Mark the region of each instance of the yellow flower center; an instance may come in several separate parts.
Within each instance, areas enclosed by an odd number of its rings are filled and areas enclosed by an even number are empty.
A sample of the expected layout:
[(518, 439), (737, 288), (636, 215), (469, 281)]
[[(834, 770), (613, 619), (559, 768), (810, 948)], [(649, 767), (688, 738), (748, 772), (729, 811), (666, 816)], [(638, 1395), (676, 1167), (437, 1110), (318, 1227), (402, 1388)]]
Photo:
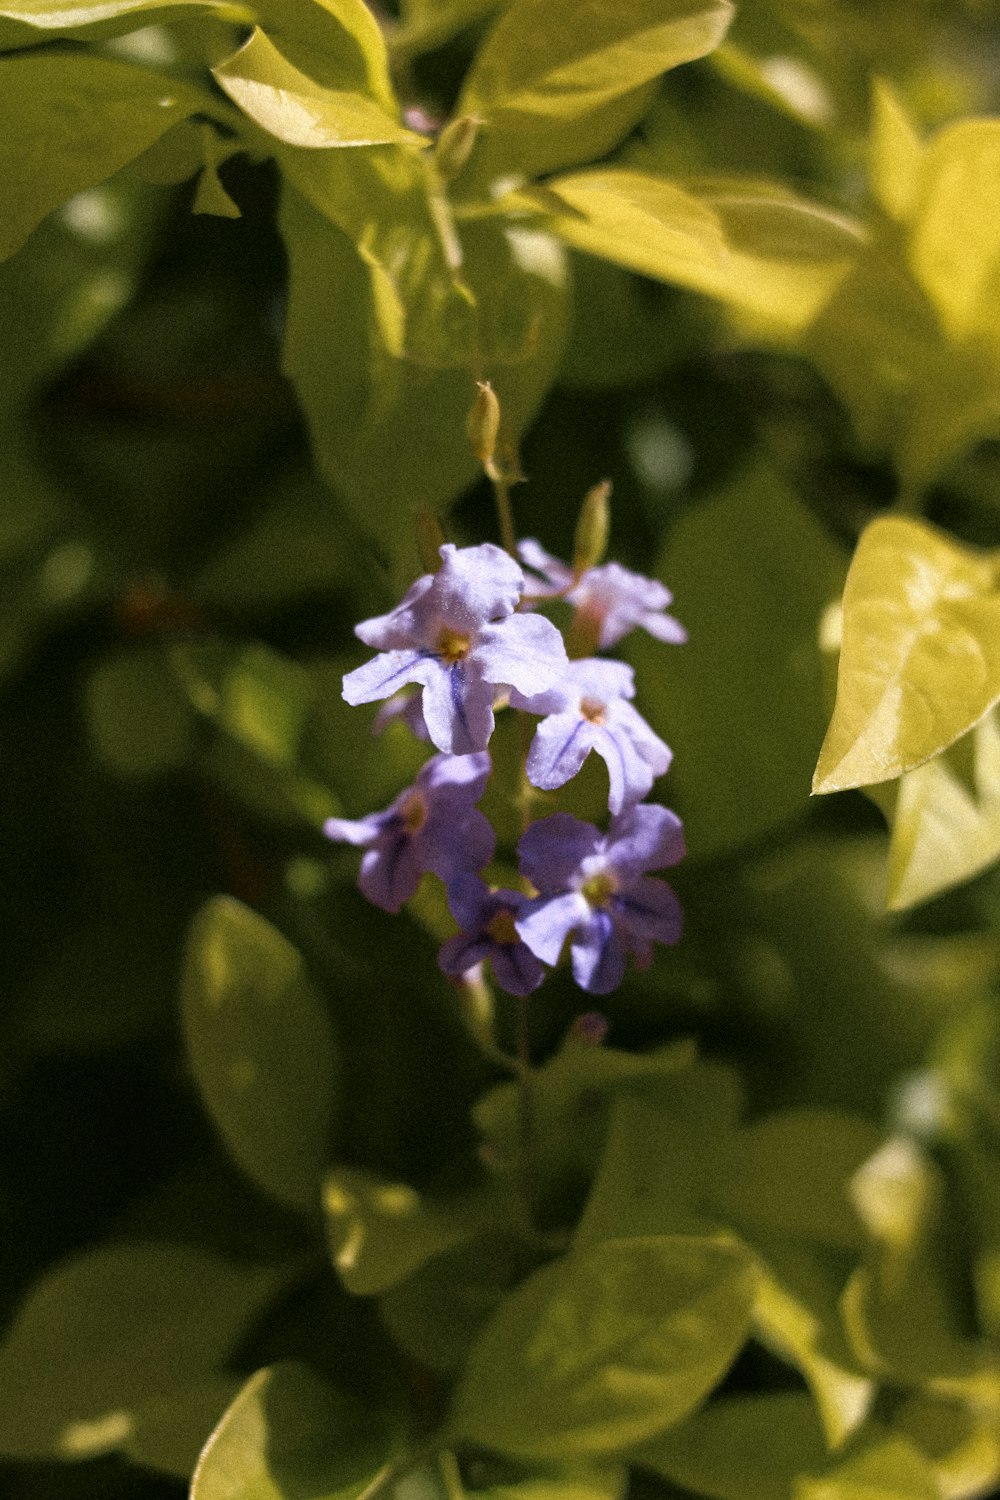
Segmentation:
[(400, 814), (405, 832), (411, 836), (415, 835), (424, 825), (427, 819), (428, 813), (426, 802), (419, 792), (414, 791), (406, 799), (402, 805)]
[(486, 925), (486, 930), (491, 939), (495, 942), (502, 945), (510, 945), (520, 941), (515, 925), (513, 912), (508, 908), (500, 908)]
[(614, 876), (608, 871), (602, 871), (586, 881), (581, 888), (582, 893), (592, 908), (605, 907), (618, 888), (618, 883)]
[(437, 642), (437, 653), (444, 664), (449, 666), (464, 660), (469, 653), (471, 642), (469, 636), (445, 626), (440, 631)]
[(603, 725), (605, 718), (606, 704), (602, 701), (585, 696), (580, 702), (580, 711), (584, 718), (595, 725)]

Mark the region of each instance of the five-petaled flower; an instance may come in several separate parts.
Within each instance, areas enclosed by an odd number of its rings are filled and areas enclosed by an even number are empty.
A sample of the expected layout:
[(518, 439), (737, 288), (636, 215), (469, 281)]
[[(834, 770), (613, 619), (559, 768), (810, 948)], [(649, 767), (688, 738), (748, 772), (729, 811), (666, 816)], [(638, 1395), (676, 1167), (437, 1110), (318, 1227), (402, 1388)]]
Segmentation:
[(478, 871), (492, 859), (496, 838), (492, 826), (475, 805), (483, 793), (490, 771), (490, 757), (486, 752), (465, 756), (434, 755), (421, 769), (414, 784), (401, 792), (388, 808), (358, 820), (328, 818), (323, 829), (330, 839), (364, 848), (358, 883), (364, 895), (378, 907), (395, 914), (415, 893), (421, 874), (429, 870), (447, 882), (462, 872)]
[(558, 689), (530, 698), (512, 692), (511, 705), (545, 716), (535, 732), (525, 767), (529, 782), (543, 790), (555, 790), (576, 775), (591, 749), (604, 759), (609, 772), (609, 808), (614, 815), (645, 798), (654, 779), (667, 771), (673, 754), (628, 700), (634, 696), (634, 672), (627, 664), (593, 657), (569, 663)]
[(557, 628), (541, 616), (515, 612), (525, 582), (521, 568), (501, 549), (489, 543), (461, 549), (446, 543), (440, 548), (441, 564), (437, 572), (420, 576), (395, 610), (357, 625), (355, 634), (380, 654), (344, 677), (343, 696), (352, 706), (387, 698), (409, 682), (421, 685), (423, 718), (433, 744), (443, 753), (462, 755), (485, 750), (494, 726), (493, 706), (497, 691), (508, 686), (530, 696), (552, 688), (568, 665), (564, 644)]
[(622, 982), (627, 954), (633, 954), (641, 967), (651, 962), (653, 942), (672, 944), (679, 940), (683, 920), (676, 895), (664, 881), (650, 877), (647, 872), (676, 864), (685, 853), (680, 819), (667, 808), (643, 803), (613, 819), (608, 833), (561, 812), (530, 825), (519, 844), (521, 873), (538, 889), (538, 897), (525, 903), (514, 924), (527, 947), (546, 964), (555, 965), (565, 942), (569, 938), (573, 976), (580, 987), (594, 994), (608, 994)]
[(577, 634), (587, 633), (593, 640), (593, 649), (604, 650), (616, 644), (635, 627), (640, 627), (661, 641), (679, 644), (687, 640), (685, 628), (665, 611), (672, 601), (671, 592), (659, 581), (634, 572), (614, 562), (589, 567), (577, 576), (569, 566), (543, 549), (536, 540), (529, 538), (519, 543), (518, 554), (526, 565), (542, 577), (529, 577), (525, 587), (525, 597), (532, 600), (560, 597), (576, 610), (575, 626)]
[(477, 876), (459, 875), (447, 884), (449, 905), (462, 930), (444, 943), (439, 955), (439, 965), (448, 975), (459, 976), (483, 961), (490, 961), (497, 984), (509, 993), (524, 997), (538, 988), (544, 977), (544, 967), (519, 936), (515, 921), (528, 899), (522, 892), (510, 889), (491, 889)]

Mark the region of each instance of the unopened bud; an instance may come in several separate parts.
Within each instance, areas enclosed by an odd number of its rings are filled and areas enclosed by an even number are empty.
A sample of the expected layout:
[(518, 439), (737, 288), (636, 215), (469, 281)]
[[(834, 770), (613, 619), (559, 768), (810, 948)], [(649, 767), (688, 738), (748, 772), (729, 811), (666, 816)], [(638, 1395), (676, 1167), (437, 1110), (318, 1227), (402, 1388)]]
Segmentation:
[(575, 533), (573, 557), (573, 570), (577, 576), (600, 563), (606, 551), (609, 536), (611, 481), (605, 480), (590, 489), (584, 499)]
[(415, 523), (417, 547), (421, 566), (425, 573), (435, 573), (441, 565), (440, 549), (446, 540), (438, 518), (434, 513), (426, 509), (421, 509), (417, 514)]
[(467, 162), (476, 140), (482, 120), (473, 114), (451, 120), (439, 134), (434, 151), (434, 164), (440, 177), (445, 181), (449, 181), (458, 175)]
[(489, 381), (479, 381), (477, 385), (477, 394), (466, 418), (466, 432), (472, 451), (490, 477), (494, 477), (494, 458), (500, 422), (500, 405)]

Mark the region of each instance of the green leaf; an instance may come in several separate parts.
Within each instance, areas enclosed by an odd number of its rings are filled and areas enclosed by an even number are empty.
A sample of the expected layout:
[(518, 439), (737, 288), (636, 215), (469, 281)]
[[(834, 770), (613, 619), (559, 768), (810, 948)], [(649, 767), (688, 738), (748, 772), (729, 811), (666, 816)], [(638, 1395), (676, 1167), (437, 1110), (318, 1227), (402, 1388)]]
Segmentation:
[(827, 1460), (827, 1446), (811, 1397), (798, 1391), (777, 1394), (751, 1395), (714, 1402), (636, 1452), (635, 1461), (689, 1491), (718, 1500), (792, 1500), (796, 1478), (805, 1472), (822, 1468)]
[(863, 1247), (863, 1228), (846, 1190), (850, 1177), (878, 1147), (882, 1133), (865, 1120), (831, 1110), (804, 1107), (775, 1113), (736, 1132), (714, 1156), (712, 1174), (707, 1186), (707, 1198), (728, 1221), (744, 1228), (849, 1250)]
[[(311, 201), (286, 187), (279, 220), (289, 256), (290, 284), (283, 361), (304, 406), (318, 463), (343, 497), (359, 527), (385, 550), (408, 554), (413, 551), (414, 519), (419, 508), (444, 508), (475, 476), (477, 466), (465, 440), (465, 417), (475, 391), (474, 375), (488, 375), (497, 390), (511, 440), (518, 440), (554, 377), (565, 338), (568, 296), (564, 255), (556, 240), (531, 228), (486, 222), (462, 227), (463, 291), (449, 268), (431, 212), (423, 167), (411, 154), (384, 148), (378, 152), (301, 152), (282, 156)], [(321, 213), (342, 225), (343, 235)]]
[(909, 254), (915, 277), (932, 300), (949, 338), (958, 340), (982, 334), (996, 343), (996, 322), (1000, 298), (1000, 228), (996, 212), (997, 194), (1000, 190), (1000, 121), (993, 119), (960, 120), (940, 132), (925, 149)]
[(566, 165), (603, 156), (626, 133), (646, 109), (650, 97), (645, 87), (668, 69), (704, 55), (719, 43), (734, 12), (729, 0), (592, 0), (585, 6), (542, 0), (514, 0), (478, 52), (456, 108), (456, 114), (479, 116), (486, 122), (474, 166), (479, 180), (487, 184), (505, 173), (534, 177)]
[(941, 1493), (933, 1471), (914, 1446), (903, 1438), (890, 1436), (873, 1442), (859, 1453), (834, 1464), (821, 1476), (800, 1478), (795, 1489), (795, 1500), (940, 1500)]
[(112, 771), (123, 777), (155, 777), (183, 765), (193, 753), (195, 742), (193, 716), (181, 693), (160, 647), (152, 647), (119, 653), (98, 664), (86, 683), (85, 708), (90, 741), (97, 758)]
[(893, 219), (906, 223), (911, 216), (919, 189), (923, 154), (922, 144), (912, 123), (888, 80), (876, 79), (873, 91), (873, 109), (870, 169), (872, 190), (881, 207)]
[(942, 1494), (953, 1496), (989, 1493), (1000, 1480), (1000, 1431), (993, 1413), (970, 1402), (951, 1401), (920, 1393), (910, 1398), (895, 1415), (895, 1426), (924, 1456), (933, 1468)]
[(260, 1371), (250, 1378), (211, 1435), (200, 1456), (190, 1492), (191, 1500), (326, 1500), (355, 1500), (389, 1457), (392, 1445), (385, 1419), (377, 1412), (365, 1411), (303, 1365), (288, 1360)]
[(369, 146), (390, 143), (426, 146), (426, 139), (406, 129), (374, 99), (363, 93), (325, 87), (292, 65), (260, 28), (255, 28), (239, 51), (211, 71), (223, 90), (252, 120), (270, 134), (293, 146), (316, 148)]
[(0, 1452), (17, 1459), (84, 1459), (130, 1444), (140, 1429), (147, 1404), (189, 1388), (193, 1382), (212, 1376), (227, 1358), (248, 1324), (280, 1288), (288, 1268), (236, 1263), (202, 1250), (177, 1244), (138, 1242), (104, 1246), (56, 1266), (28, 1293), (0, 1347)]
[(998, 564), (994, 557), (957, 544), (924, 523), (898, 516), (876, 519), (862, 534), (845, 585), (843, 635), (835, 709), (814, 776), (814, 791), (823, 793), (890, 780), (917, 766), (953, 743), (1000, 700), (1000, 595), (996, 587)]
[(688, 629), (689, 641), (679, 650), (637, 637), (626, 650), (636, 668), (644, 714), (675, 751), (671, 798), (683, 816), (689, 849), (694, 856), (709, 856), (761, 835), (806, 807), (814, 758), (827, 719), (817, 632), (823, 609), (842, 584), (845, 563), (839, 548), (777, 475), (762, 466), (741, 472), (720, 493), (685, 512), (671, 534), (655, 572), (675, 593), (675, 613)]
[(220, 643), (201, 643), (195, 646), (176, 647), (171, 655), (174, 670), (193, 706), (263, 761), (279, 769), (290, 769), (298, 764), (300, 745), (314, 694), (309, 672), (296, 662), (258, 644), (235, 647)]
[(978, 874), (1000, 858), (1000, 718), (994, 709), (949, 749), (899, 778), (878, 800), (891, 825), (886, 903), (891, 911), (907, 910)]
[(132, 1429), (122, 1445), (122, 1452), (133, 1462), (189, 1482), (201, 1451), (212, 1431), (241, 1388), (242, 1381), (235, 1376), (217, 1375), (139, 1404), (134, 1411)]
[[(861, 229), (851, 219), (796, 196), (778, 184), (736, 179), (675, 182), (638, 170), (612, 167), (593, 169), (555, 178), (545, 186), (572, 211), (549, 221), (556, 232), (576, 248), (608, 259), (653, 278), (676, 283), (734, 305), (783, 335), (809, 324), (846, 274), (865, 242)], [(530, 192), (511, 199), (530, 201)]]
[(436, 1200), (403, 1183), (384, 1181), (360, 1169), (340, 1168), (326, 1176), (323, 1187), (323, 1203), (332, 1258), (346, 1289), (357, 1296), (377, 1294), (400, 1282), (431, 1257), (473, 1238), (498, 1211), (493, 1193), (484, 1188)]
[(91, 54), (47, 52), (0, 56), (0, 177), (5, 185), (4, 215), (0, 224), (0, 260), (12, 255), (47, 214), (82, 190), (95, 186), (145, 151), (162, 133), (203, 106), (203, 95), (189, 85), (121, 61)]
[(233, 898), (211, 898), (195, 919), (188, 942), (182, 981), (182, 1016), (191, 1066), (208, 1109), (237, 1163), (266, 1191), (288, 1206), (308, 1210), (318, 1205), (321, 1177), (326, 1164), (338, 1081), (338, 1059), (325, 1010), (308, 980), (300, 953), (270, 923)]
[(607, 1241), (579, 1250), (535, 1272), (497, 1309), (473, 1349), (457, 1391), (449, 1427), (458, 1436), (530, 1461), (619, 1454), (683, 1419), (718, 1382), (745, 1339), (755, 1280), (751, 1258), (737, 1245), (713, 1238), (651, 1236)]
[(393, 52), (407, 57), (432, 50), (511, 0), (401, 0), (400, 8), (402, 19), (398, 29), (392, 35)]
[(496, 1225), (490, 1235), (436, 1254), (380, 1297), (379, 1312), (392, 1337), (411, 1358), (431, 1370), (448, 1375), (458, 1372), (486, 1321), (509, 1290), (529, 1268), (524, 1246), (503, 1234)]

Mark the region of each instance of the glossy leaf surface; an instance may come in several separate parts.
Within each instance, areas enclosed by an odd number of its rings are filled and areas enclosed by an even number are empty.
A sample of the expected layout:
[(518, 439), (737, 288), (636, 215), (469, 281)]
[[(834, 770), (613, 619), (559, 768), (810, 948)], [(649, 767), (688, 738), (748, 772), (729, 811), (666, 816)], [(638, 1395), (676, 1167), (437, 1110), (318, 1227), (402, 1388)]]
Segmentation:
[(814, 791), (826, 792), (891, 780), (945, 749), (974, 724), (1000, 699), (1000, 594), (996, 591), (997, 563), (992, 557), (961, 546), (924, 524), (903, 518), (884, 518), (871, 524), (859, 543), (844, 589), (844, 622), (836, 705), (814, 778)]

